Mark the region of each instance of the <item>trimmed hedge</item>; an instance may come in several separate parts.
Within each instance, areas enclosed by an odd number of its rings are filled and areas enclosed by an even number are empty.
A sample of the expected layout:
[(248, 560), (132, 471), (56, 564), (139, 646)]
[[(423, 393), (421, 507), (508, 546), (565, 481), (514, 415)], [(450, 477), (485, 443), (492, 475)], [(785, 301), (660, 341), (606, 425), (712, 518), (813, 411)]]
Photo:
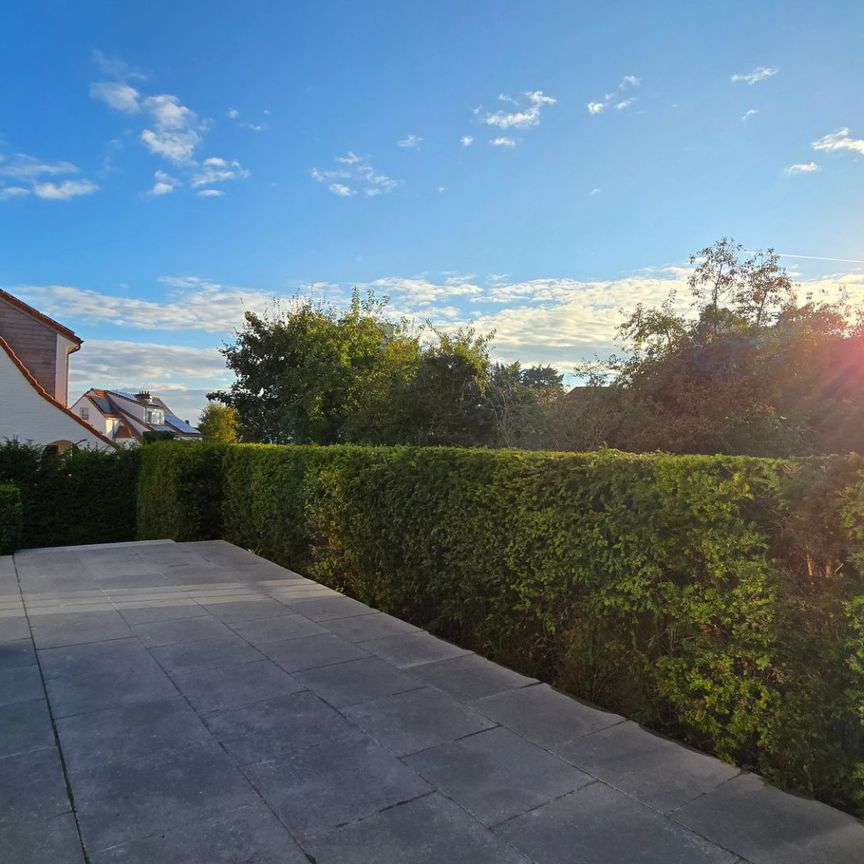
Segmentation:
[(137, 452), (133, 451), (107, 453), (99, 450), (72, 448), (61, 454), (49, 449), (8, 440), (0, 449), (0, 483), (13, 483), (20, 491), (23, 523), (20, 548), (127, 541), (135, 538), (136, 512)]
[(23, 522), (20, 491), (17, 486), (3, 483), (0, 487), (0, 555), (9, 555), (19, 548)]

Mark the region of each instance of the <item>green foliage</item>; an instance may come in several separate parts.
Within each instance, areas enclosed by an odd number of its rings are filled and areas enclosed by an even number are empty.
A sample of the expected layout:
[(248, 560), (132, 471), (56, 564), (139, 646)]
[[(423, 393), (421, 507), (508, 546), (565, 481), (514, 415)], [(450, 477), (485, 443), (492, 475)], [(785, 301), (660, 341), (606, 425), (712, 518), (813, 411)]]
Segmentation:
[(0, 483), (12, 483), (20, 489), (23, 518), (21, 548), (127, 541), (135, 538), (135, 508), (138, 455), (135, 451), (107, 452), (73, 447), (61, 454), (39, 447), (10, 441), (0, 447)]
[(176, 436), (171, 432), (167, 430), (148, 430), (143, 432), (142, 437), (142, 444), (147, 445), (162, 441), (166, 441), (173, 440)]
[(213, 402), (209, 402), (202, 412), (198, 424), (198, 428), (204, 440), (213, 441), (219, 441), (225, 443), (236, 443), (240, 442), (239, 431), (239, 417), (236, 409)]
[(140, 450), (140, 471), (137, 492), (137, 535), (139, 539), (172, 539), (179, 541), (220, 538), (222, 534), (222, 461), (227, 445), (210, 442), (158, 442)]
[(20, 492), (17, 486), (3, 483), (0, 487), (0, 555), (9, 555), (19, 548), (23, 522), (23, 515)]
[(853, 810), (864, 810), (864, 657), (861, 646), (864, 635), (864, 461), (858, 457), (786, 461), (731, 457), (642, 456), (609, 451), (586, 455), (440, 448), (280, 447), (249, 445), (227, 448), (223, 462), (224, 537), (450, 639), (760, 773), (779, 783)]

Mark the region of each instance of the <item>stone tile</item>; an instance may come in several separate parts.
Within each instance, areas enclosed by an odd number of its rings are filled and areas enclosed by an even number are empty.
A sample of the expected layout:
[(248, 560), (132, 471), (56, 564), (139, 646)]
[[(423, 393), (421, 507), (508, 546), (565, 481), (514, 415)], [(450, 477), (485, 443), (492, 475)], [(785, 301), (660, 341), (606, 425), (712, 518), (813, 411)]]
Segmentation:
[(209, 747), (204, 750), (197, 748), (166, 752), (136, 760), (110, 763), (70, 772), (69, 781), (74, 797), (84, 844), (91, 856), (109, 847), (186, 826), (217, 814), (225, 814), (244, 806), (255, 805), (257, 797), (239, 770), (223, 752)]
[(205, 561), (200, 564), (192, 564), (176, 566), (164, 571), (163, 574), (168, 584), (176, 588), (194, 586), (233, 583), (240, 581), (234, 569), (222, 567), (210, 562)]
[(198, 711), (216, 711), (248, 704), (281, 695), (289, 694), (305, 688), (286, 672), (267, 659), (237, 665), (205, 668), (193, 667), (172, 672), (172, 676), (176, 685)]
[(357, 739), (362, 734), (338, 712), (310, 692), (301, 692), (262, 701), (242, 708), (224, 711), (209, 715), (206, 722), (211, 732), (239, 764), (246, 764), (275, 758), (286, 751), (293, 751), (341, 739)]
[(537, 683), (536, 679), (527, 677), (474, 654), (469, 654), (456, 658), (425, 664), (412, 668), (412, 673), (426, 682), (443, 690), (462, 701), (471, 701)]
[(47, 704), (43, 697), (32, 701), (13, 703), (0, 708), (0, 758), (54, 746), (54, 736)]
[(196, 746), (203, 748), (217, 746), (197, 714), (191, 709), (180, 695), (167, 699), (155, 699), (147, 702), (121, 706), (57, 720), (57, 729), (67, 770), (72, 771), (136, 759), (168, 750), (185, 749)]
[(23, 666), (36, 665), (36, 656), (31, 639), (29, 637), (21, 639), (6, 639), (4, 634), (0, 634), (0, 670), (18, 668)]
[(543, 684), (507, 692), (480, 700), (472, 705), (477, 711), (535, 743), (548, 749), (555, 749), (577, 738), (623, 721), (620, 716), (594, 708), (562, 694)]
[(0, 669), (0, 707), (17, 703), (27, 702), (43, 698), (44, 692), (39, 669), (37, 665)]
[(674, 814), (676, 820), (742, 856), (753, 864), (859, 864), (864, 858), (864, 825), (853, 817), (817, 802), (784, 793), (751, 774), (743, 774), (692, 802)]
[(377, 611), (358, 601), (333, 591), (329, 596), (300, 598), (291, 600), (282, 600), (294, 610), (313, 620), (324, 621), (373, 613)]
[(661, 812), (673, 810), (740, 773), (738, 768), (651, 733), (631, 722), (625, 722), (575, 740), (561, 747), (558, 752), (570, 762), (602, 780)]
[(0, 850), (9, 864), (84, 864), (84, 856), (74, 816), (70, 811), (60, 815), (27, 820), (6, 822), (0, 819)]
[(529, 864), (528, 860), (474, 820), (460, 808), (439, 794), (432, 794), (376, 814), (369, 818), (343, 826), (331, 832), (310, 837), (304, 843), (318, 864), (438, 864)]
[(260, 594), (257, 598), (237, 601), (216, 602), (205, 604), (204, 608), (215, 617), (224, 622), (237, 622), (278, 617), (286, 615), (286, 609), (283, 604), (272, 598)]
[(97, 611), (62, 612), (49, 614), (31, 614), (30, 618), (33, 637), (37, 649), (89, 643), (132, 636), (132, 632), (123, 617), (114, 609), (103, 608)]
[(311, 689), (333, 706), (342, 707), (378, 699), (388, 695), (418, 688), (423, 685), (417, 679), (378, 658), (370, 658), (347, 662), (296, 673), (295, 677), (302, 685)]
[(191, 598), (173, 598), (168, 597), (159, 599), (123, 600), (115, 600), (115, 606), (129, 625), (146, 624), (171, 620), (184, 619), (207, 616), (207, 612)]
[(357, 644), (346, 641), (330, 633), (295, 638), (276, 643), (262, 643), (259, 650), (287, 671), (292, 672), (306, 670), (367, 657), (369, 653)]
[(22, 612), (11, 613), (6, 615), (0, 619), (0, 637), (5, 642), (10, 642), (22, 639), (30, 639), (30, 628), (26, 617), (22, 608)]
[(490, 728), (495, 724), (454, 700), (446, 694), (430, 687), (387, 696), (381, 699), (345, 708), (345, 714), (375, 739), (400, 756), (415, 752)]
[(232, 633), (223, 623), (208, 615), (207, 617), (161, 621), (133, 626), (133, 632), (146, 647), (153, 647), (182, 643), (186, 643), (223, 636), (227, 636)]
[(263, 659), (263, 655), (239, 636), (232, 634), (228, 636), (185, 643), (163, 646), (150, 649), (150, 653), (168, 673), (193, 667), (209, 667), (234, 665)]
[(471, 654), (471, 652), (422, 632), (387, 637), (364, 642), (363, 647), (376, 654), (399, 668), (410, 668), (433, 662)]
[(14, 822), (38, 820), (70, 811), (71, 807), (65, 784), (61, 762), (56, 748), (52, 747), (0, 759), (0, 825)]
[(405, 762), (427, 780), (487, 825), (499, 823), (593, 782), (592, 778), (558, 758), (505, 729), (498, 727), (406, 757)]
[(641, 864), (735, 864), (735, 856), (674, 823), (658, 813), (600, 782), (597, 782), (508, 821), (494, 830), (533, 859), (548, 864), (620, 864), (637, 861)]
[(258, 645), (327, 632), (324, 628), (299, 614), (284, 614), (280, 617), (234, 623), (232, 629), (253, 645)]
[(295, 836), (330, 828), (358, 819), (430, 791), (428, 784), (386, 750), (369, 739), (334, 742), (289, 753), (277, 758), (246, 766), (244, 771), (264, 798)]
[(51, 649), (39, 652), (53, 715), (57, 718), (124, 704), (174, 696), (177, 692), (171, 682), (155, 661), (134, 638)]
[(193, 864), (309, 864), (309, 860), (275, 816), (261, 803), (225, 813), (200, 822), (188, 824), (177, 830), (161, 833), (117, 846), (97, 854), (91, 859), (94, 864)]
[(377, 612), (372, 614), (331, 620), (325, 623), (328, 629), (344, 639), (355, 642), (359, 642), (401, 634), (421, 632), (419, 628), (384, 613)]

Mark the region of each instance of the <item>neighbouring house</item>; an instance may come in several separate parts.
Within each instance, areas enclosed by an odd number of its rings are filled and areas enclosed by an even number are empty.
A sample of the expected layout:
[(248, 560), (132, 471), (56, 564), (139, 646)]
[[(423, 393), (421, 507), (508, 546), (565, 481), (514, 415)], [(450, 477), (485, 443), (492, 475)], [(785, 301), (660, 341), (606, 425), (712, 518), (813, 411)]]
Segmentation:
[(180, 419), (171, 411), (163, 400), (144, 390), (135, 394), (103, 389), (91, 388), (74, 403), (71, 410), (84, 421), (119, 446), (133, 446), (142, 442), (146, 432), (156, 432), (169, 433), (180, 440), (199, 440), (202, 434), (186, 421)]
[(66, 449), (75, 444), (103, 449), (115, 447), (110, 439), (89, 425), (67, 407), (69, 367), (69, 356), (80, 348), (82, 341), (75, 333), (4, 290), (0, 289), (0, 442), (9, 439)]

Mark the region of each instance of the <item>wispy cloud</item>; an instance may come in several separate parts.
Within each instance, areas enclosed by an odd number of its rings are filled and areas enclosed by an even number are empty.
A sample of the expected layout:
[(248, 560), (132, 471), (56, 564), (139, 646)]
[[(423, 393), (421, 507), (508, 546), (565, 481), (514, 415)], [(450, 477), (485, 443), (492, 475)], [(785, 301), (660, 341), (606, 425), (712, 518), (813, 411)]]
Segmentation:
[(24, 187), (18, 186), (0, 186), (0, 201), (5, 200), (9, 200), (20, 197), (25, 197), (30, 195), (30, 190)]
[(140, 137), (145, 146), (153, 153), (176, 163), (189, 163), (202, 140), (202, 134), (206, 128), (196, 113), (181, 103), (178, 97), (166, 93), (145, 98), (142, 103), (142, 107), (150, 116), (151, 125), (142, 131)]
[(239, 118), (240, 114), (239, 110), (235, 108), (231, 108), (226, 112), (226, 116), (230, 119), (235, 120)]
[(818, 151), (826, 151), (830, 152), (847, 150), (856, 153), (860, 155), (864, 155), (864, 139), (857, 139), (852, 137), (849, 129), (844, 127), (832, 133), (827, 134), (811, 143), (812, 148)]
[(372, 164), (371, 157), (358, 155), (352, 151), (334, 159), (340, 167), (329, 169), (312, 168), (309, 175), (315, 180), (327, 186), (328, 190), (338, 197), (348, 198), (358, 194), (368, 197), (374, 197), (391, 192), (399, 186), (400, 182), (377, 170)]
[(480, 117), (482, 123), (504, 130), (511, 129), (526, 129), (539, 125), (541, 118), (541, 113), (544, 107), (556, 104), (557, 100), (541, 91), (527, 91), (518, 99), (501, 94), (498, 100), (513, 106), (513, 110), (484, 111), (482, 107), (475, 109), (475, 113)]
[(758, 109), (749, 109), (743, 114), (741, 120), (745, 121), (754, 116), (758, 114)]
[(774, 67), (759, 66), (750, 72), (746, 73), (736, 73), (731, 76), (732, 83), (746, 83), (751, 86), (778, 74), (778, 69)]
[(514, 138), (505, 136), (489, 139), (489, 144), (495, 147), (514, 148), (517, 146), (517, 142)]
[(206, 188), (198, 190), (195, 194), (199, 197), (223, 197), (225, 194), (223, 190), (211, 188)]
[(603, 113), (607, 108), (612, 107), (617, 110), (625, 110), (633, 105), (636, 101), (636, 97), (624, 95), (629, 91), (641, 85), (641, 79), (634, 75), (625, 75), (614, 90), (605, 94), (602, 99), (586, 103), (586, 107), (590, 115), (598, 115)]
[(462, 147), (470, 147), (474, 142), (474, 136), (467, 135), (460, 137), (460, 143)]
[(404, 149), (421, 149), (423, 138), (412, 133), (407, 135), (397, 142), (397, 146)]
[(180, 181), (161, 170), (157, 170), (154, 175), (154, 183), (147, 195), (154, 197), (160, 197), (171, 193), (180, 185)]
[(791, 165), (784, 169), (784, 173), (788, 176), (818, 172), (822, 169), (816, 162), (811, 161), (806, 163), (796, 163)]
[(135, 114), (141, 111), (139, 91), (124, 81), (101, 81), (90, 84), (90, 96), (104, 103), (115, 110), (130, 114)]
[(93, 182), (84, 178), (49, 180), (45, 178), (61, 178), (65, 175), (75, 175), (80, 172), (76, 165), (68, 161), (54, 162), (47, 162), (25, 154), (17, 153), (8, 161), (0, 154), (0, 178), (5, 177), (12, 178), (15, 182), (7, 185), (0, 180), (0, 200), (27, 197), (31, 194), (44, 200), (64, 200), (89, 195), (97, 191), (99, 187)]
[(33, 191), (37, 197), (49, 200), (66, 200), (77, 197), (89, 195), (97, 191), (98, 187), (94, 182), (83, 180), (64, 180), (58, 183), (50, 182), (38, 182), (34, 184)]
[(244, 179), (249, 176), (249, 172), (236, 160), (229, 161), (219, 157), (209, 157), (202, 162), (200, 167), (192, 177), (191, 186), (196, 188), (239, 179)]

